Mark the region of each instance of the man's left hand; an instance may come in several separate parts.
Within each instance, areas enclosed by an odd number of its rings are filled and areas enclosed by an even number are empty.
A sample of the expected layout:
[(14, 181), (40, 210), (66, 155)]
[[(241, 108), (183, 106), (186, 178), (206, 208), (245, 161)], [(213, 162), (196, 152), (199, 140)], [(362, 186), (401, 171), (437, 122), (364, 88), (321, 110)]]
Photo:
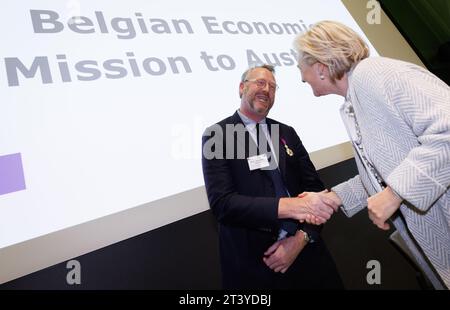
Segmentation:
[(266, 265), (275, 272), (285, 273), (305, 246), (306, 244), (302, 231), (297, 231), (295, 236), (288, 237), (278, 241), (273, 244), (264, 254), (263, 260)]
[(396, 193), (394, 193), (390, 187), (386, 187), (384, 190), (372, 196), (367, 199), (368, 207), (369, 217), (375, 225), (381, 229), (386, 230), (390, 228), (389, 224), (385, 222), (395, 213), (395, 211), (399, 208), (401, 204), (402, 200)]

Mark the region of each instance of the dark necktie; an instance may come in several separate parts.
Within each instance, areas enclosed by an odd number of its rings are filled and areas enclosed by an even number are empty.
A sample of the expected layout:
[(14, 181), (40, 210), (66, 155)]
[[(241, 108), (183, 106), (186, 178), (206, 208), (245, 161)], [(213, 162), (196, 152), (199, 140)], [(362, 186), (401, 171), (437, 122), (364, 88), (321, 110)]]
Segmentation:
[[(278, 166), (273, 169), (264, 170), (270, 177), (272, 181), (275, 190), (275, 194), (277, 198), (286, 197), (290, 196), (285, 186)], [(256, 130), (258, 145), (258, 152), (271, 152), (270, 144), (268, 142), (264, 130), (261, 130), (259, 122), (256, 125)], [(285, 231), (289, 235), (295, 235), (298, 229), (298, 222), (294, 220), (289, 220), (280, 220), (280, 225), (281, 229)], [(272, 153), (271, 161), (275, 161), (274, 156)], [(286, 234), (280, 231), (280, 236), (284, 235)], [(271, 168), (274, 167), (272, 163)]]

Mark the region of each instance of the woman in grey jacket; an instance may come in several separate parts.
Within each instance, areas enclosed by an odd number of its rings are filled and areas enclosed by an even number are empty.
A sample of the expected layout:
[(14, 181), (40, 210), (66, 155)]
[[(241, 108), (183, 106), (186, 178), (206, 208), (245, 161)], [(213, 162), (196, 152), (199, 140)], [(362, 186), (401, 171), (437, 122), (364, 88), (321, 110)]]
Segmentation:
[(299, 55), (298, 64), (304, 82), (309, 83), (316, 97), (335, 93), (346, 99), (340, 111), (354, 149), (359, 175), (334, 187), (328, 195), (339, 202), (344, 213), (350, 217), (367, 206), (370, 220), (381, 229), (389, 229), (388, 219), (393, 220), (393, 224), (400, 233), (412, 254), (436, 289), (450, 287), (450, 87), (426, 70), (413, 64), (382, 57), (369, 58), (369, 48), (357, 33), (345, 25), (330, 20), (318, 23), (296, 38), (295, 43)]

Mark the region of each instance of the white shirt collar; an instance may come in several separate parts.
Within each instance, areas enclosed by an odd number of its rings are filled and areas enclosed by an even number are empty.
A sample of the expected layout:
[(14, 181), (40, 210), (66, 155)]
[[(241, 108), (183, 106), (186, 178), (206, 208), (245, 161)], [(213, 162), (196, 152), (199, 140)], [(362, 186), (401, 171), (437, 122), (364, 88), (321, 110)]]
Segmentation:
[[(237, 112), (245, 126), (253, 130), (256, 126), (256, 122), (253, 120), (249, 118), (245, 115), (238, 109)], [(259, 122), (261, 124), (265, 124), (266, 122), (266, 117)]]

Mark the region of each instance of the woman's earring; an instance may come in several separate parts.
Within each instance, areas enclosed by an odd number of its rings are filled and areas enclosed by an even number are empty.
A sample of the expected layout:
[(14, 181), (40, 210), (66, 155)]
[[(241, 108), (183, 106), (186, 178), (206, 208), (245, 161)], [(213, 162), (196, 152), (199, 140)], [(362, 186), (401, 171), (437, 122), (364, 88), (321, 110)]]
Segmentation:
[(320, 77), (321, 80), (324, 80), (324, 75), (321, 74)]

